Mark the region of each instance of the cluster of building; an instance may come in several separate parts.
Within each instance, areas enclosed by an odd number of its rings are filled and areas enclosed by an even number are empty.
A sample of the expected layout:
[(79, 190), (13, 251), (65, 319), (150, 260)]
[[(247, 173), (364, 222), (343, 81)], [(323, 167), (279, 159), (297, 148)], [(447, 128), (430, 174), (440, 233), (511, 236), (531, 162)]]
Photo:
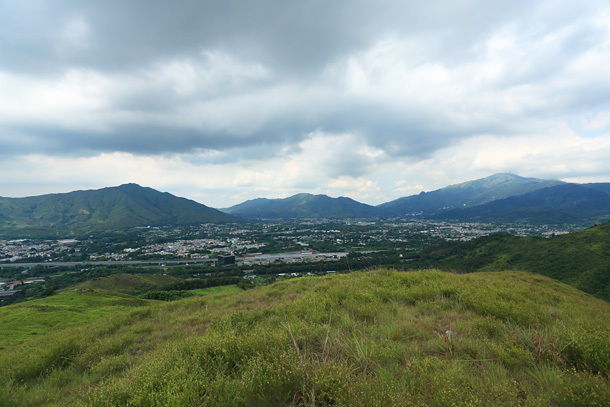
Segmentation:
[(28, 274), (29, 270), (25, 270), (21, 272), (24, 276), (23, 278), (0, 279), (0, 297), (4, 297), (13, 295), (16, 291), (19, 286), (25, 286), (42, 283), (46, 281), (43, 279), (27, 279), (24, 277)]
[[(202, 259), (228, 253), (251, 258), (248, 253), (268, 253), (289, 252), (293, 253), (280, 255), (285, 262), (310, 260), (318, 257), (301, 255), (311, 249), (328, 252), (360, 251), (396, 248), (415, 250), (437, 240), (469, 240), (494, 233), (503, 232), (518, 235), (550, 236), (567, 232), (543, 226), (531, 227), (500, 227), (489, 224), (439, 222), (424, 220), (396, 221), (369, 221), (365, 222), (347, 221), (310, 220), (299, 222), (267, 221), (241, 225), (207, 225), (160, 228), (146, 228), (142, 230), (143, 237), (149, 242), (154, 241), (164, 243), (151, 243), (118, 250), (100, 248), (94, 237), (84, 242), (73, 240), (44, 241), (18, 240), (0, 241), (0, 262), (89, 261), (114, 261), (170, 259)], [(256, 261), (263, 263), (279, 260), (273, 257), (257, 257)]]
[(175, 257), (189, 259), (204, 258), (208, 258), (210, 254), (221, 254), (229, 252), (233, 252), (263, 248), (265, 243), (255, 243), (249, 240), (245, 240), (237, 238), (229, 239), (205, 239), (179, 240), (172, 242), (151, 244), (136, 248), (127, 248), (120, 252), (111, 252), (100, 254), (93, 254), (89, 255), (89, 260), (118, 260), (141, 259), (165, 257), (171, 258)]
[(71, 250), (77, 241), (73, 239), (59, 240), (50, 240), (39, 242), (35, 242), (29, 239), (16, 239), (18, 240), (0, 241), (0, 261), (15, 261), (33, 259), (51, 259), (61, 255)]

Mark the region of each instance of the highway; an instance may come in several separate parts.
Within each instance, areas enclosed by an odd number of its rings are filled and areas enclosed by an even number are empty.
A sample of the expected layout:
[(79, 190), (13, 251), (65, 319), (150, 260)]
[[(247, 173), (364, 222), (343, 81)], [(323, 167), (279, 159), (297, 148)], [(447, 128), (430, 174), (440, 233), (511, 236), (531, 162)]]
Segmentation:
[[(96, 261), (60, 262), (13, 263), (0, 263), (0, 269), (9, 268), (32, 268), (38, 266), (49, 268), (53, 267), (90, 266), (153, 265), (158, 266), (168, 265), (214, 263), (217, 262), (217, 258), (206, 259), (196, 258), (194, 259), (166, 260), (118, 260)], [(283, 253), (259, 255), (255, 257), (236, 257), (236, 262), (252, 263), (260, 261), (281, 260), (290, 260), (318, 258), (324, 257), (329, 258), (333, 257), (336, 258), (346, 257), (347, 252), (321, 253), (309, 254), (311, 253), (293, 253)]]
[(217, 261), (216, 259), (182, 259), (180, 260), (128, 260), (106, 261), (90, 261), (68, 262), (49, 262), (27, 263), (0, 263), (0, 269), (7, 268), (32, 268), (37, 266), (41, 266), (46, 268), (53, 267), (87, 266), (109, 266), (132, 265), (154, 265), (159, 266), (173, 264), (171, 265), (184, 264), (207, 263), (213, 263)]

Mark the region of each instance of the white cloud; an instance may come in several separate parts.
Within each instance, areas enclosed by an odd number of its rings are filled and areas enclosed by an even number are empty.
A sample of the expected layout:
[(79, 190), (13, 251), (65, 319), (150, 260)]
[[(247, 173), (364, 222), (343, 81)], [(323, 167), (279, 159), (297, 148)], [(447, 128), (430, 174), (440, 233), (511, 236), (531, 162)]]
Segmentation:
[(585, 122), (584, 128), (587, 130), (604, 130), (610, 126), (610, 111), (601, 111), (590, 120)]
[[(499, 5), (481, 1), (455, 2), (440, 11), (432, 5), (389, 2), (385, 8), (363, 2), (315, 2), (296, 13), (296, 2), (266, 2), (235, 8), (216, 7), (208, 2), (152, 7), (110, 1), (78, 4), (62, 1), (12, 4), (0, 1), (0, 36), (8, 39), (0, 44), (0, 156), (1, 194), (50, 192), (55, 187), (106, 186), (130, 181), (178, 192), (215, 205), (230, 205), (237, 199), (259, 196), (281, 197), (301, 191), (351, 196), (372, 204), (498, 172), (512, 171), (527, 176), (591, 179), (610, 177), (608, 137), (610, 81), (610, 9), (605, 2), (517, 1)], [(28, 173), (14, 170), (26, 164)]]

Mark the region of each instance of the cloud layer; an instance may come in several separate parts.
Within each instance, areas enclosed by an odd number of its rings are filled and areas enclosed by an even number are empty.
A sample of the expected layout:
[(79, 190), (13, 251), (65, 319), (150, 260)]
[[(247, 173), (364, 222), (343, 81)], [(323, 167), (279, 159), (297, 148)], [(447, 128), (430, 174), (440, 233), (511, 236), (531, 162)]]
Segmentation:
[(610, 6), (601, 0), (579, 4), (569, 1), (515, 1), (501, 6), (478, 0), (432, 1), (415, 5), (407, 2), (325, 1), (294, 2), (276, 1), (240, 2), (183, 0), (172, 4), (156, 1), (0, 1), (0, 196), (16, 196), (136, 182), (221, 207), (257, 196), (284, 196), (303, 191), (347, 195), (372, 204), (501, 171), (582, 181), (610, 179), (610, 117)]

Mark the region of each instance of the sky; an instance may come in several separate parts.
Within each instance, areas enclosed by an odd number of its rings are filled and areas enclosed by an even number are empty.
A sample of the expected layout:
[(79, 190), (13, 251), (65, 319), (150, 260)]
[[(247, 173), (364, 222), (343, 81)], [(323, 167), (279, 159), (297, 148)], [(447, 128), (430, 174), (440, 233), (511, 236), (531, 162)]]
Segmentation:
[(342, 0), (259, 0), (255, 1), (163, 0), (0, 0), (0, 196), (16, 197), (108, 187), (131, 182), (191, 199), (211, 207), (227, 207), (256, 197), (283, 198), (302, 192), (349, 197), (372, 205), (501, 172), (575, 182), (610, 182), (610, 4), (605, 0), (509, 0), (429, 0), (425, 2)]

